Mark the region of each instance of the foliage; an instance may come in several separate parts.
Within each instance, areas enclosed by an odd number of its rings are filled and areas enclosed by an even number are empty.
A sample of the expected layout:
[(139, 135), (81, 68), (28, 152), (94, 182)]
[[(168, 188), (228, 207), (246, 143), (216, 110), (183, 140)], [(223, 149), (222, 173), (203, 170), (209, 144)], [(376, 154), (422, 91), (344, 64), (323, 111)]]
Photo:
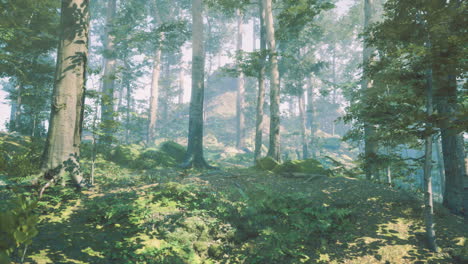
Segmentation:
[(279, 164), (276, 160), (272, 158), (267, 156), (267, 157), (262, 158), (257, 161), (256, 167), (262, 170), (270, 170), (270, 171), (274, 169), (275, 167), (279, 165)]
[(16, 179), (20, 180), (25, 178), (38, 172), (39, 168), (43, 145), (44, 142), (40, 139), (36, 138), (24, 137), (16, 135), (10, 135), (4, 134), (0, 136), (0, 173), (4, 173), (12, 179)]
[(38, 202), (21, 194), (17, 194), (16, 197), (2, 205), (2, 210), (0, 212), (0, 237), (2, 238), (0, 241), (0, 263), (10, 263), (10, 258), (13, 252), (22, 246), (25, 247), (24, 252), (26, 252), (27, 247), (32, 243), (32, 239), (38, 234), (37, 225), (39, 218), (34, 212)]

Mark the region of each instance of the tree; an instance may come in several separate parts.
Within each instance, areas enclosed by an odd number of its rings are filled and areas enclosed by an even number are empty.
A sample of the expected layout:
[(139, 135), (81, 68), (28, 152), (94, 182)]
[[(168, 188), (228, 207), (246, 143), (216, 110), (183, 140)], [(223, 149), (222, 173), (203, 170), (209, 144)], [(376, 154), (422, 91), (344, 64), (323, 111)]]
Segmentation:
[(56, 69), (50, 121), (47, 140), (44, 153), (42, 168), (45, 173), (45, 178), (50, 181), (41, 189), (41, 195), (45, 188), (51, 184), (65, 173), (65, 171), (69, 171), (75, 184), (81, 188), (83, 185), (83, 178), (79, 170), (79, 163), (78, 159), (79, 155), (82, 129), (84, 105), (84, 94), (85, 86), (88, 49), (89, 0), (62, 0), (60, 31), (60, 40), (57, 55), (57, 67)]
[(203, 5), (202, 0), (193, 0), (192, 3), (192, 71), (192, 83), (191, 98), (189, 112), (189, 122), (188, 145), (185, 160), (181, 167), (209, 168), (210, 167), (205, 160), (203, 154), (203, 117), (204, 95), (204, 70), (205, 64), (204, 41), (203, 18)]
[(105, 36), (104, 44), (105, 42), (104, 60), (105, 58), (104, 67), (104, 71), (102, 91), (101, 114), (102, 135), (100, 139), (101, 143), (110, 145), (113, 140), (115, 130), (114, 115), (114, 96), (116, 73), (116, 62), (114, 46), (115, 35), (113, 33), (113, 25), (116, 15), (116, 0), (108, 0), (106, 17)]
[[(375, 131), (371, 124), (364, 124), (364, 137), (365, 147), (364, 151), (365, 163), (365, 168), (366, 178), (370, 180), (378, 177), (377, 173), (376, 162), (377, 148), (377, 144), (374, 138)], [(364, 0), (364, 31), (368, 30), (374, 20), (373, 16), (374, 14), (374, 0)], [(375, 49), (369, 45), (365, 45), (363, 51), (363, 66), (365, 67), (371, 63), (373, 55)], [(372, 89), (372, 82), (367, 74), (364, 70), (362, 78), (362, 83), (361, 85), (363, 89)], [(370, 100), (367, 100), (367, 103), (370, 104)]]
[[(241, 149), (245, 147), (245, 113), (244, 115), (245, 107), (245, 82), (244, 75), (241, 70), (237, 80), (237, 88), (236, 111), (236, 148)], [(237, 40), (236, 47), (238, 53), (242, 51), (243, 39), (243, 14), (241, 10), (237, 10)]]
[(269, 145), (268, 156), (280, 162), (280, 90), (280, 83), (278, 65), (278, 58), (276, 52), (276, 46), (274, 22), (272, 10), (272, 0), (263, 0), (263, 8), (265, 11), (265, 16), (266, 34), (267, 44), (270, 54), (271, 74), (270, 95), (270, 128)]
[[(156, 47), (155, 48), (155, 54), (153, 58), (153, 66), (151, 88), (150, 107), (150, 111), (148, 129), (148, 136), (147, 143), (150, 145), (154, 144), (154, 142), (156, 135), (156, 128), (157, 116), (159, 93), (159, 82), (161, 67), (161, 54), (162, 52), (161, 47), (161, 43), (164, 38), (164, 32), (160, 32)], [(161, 23), (158, 12), (157, 7), (155, 7), (153, 13), (153, 17), (155, 28)]]
[(255, 162), (260, 159), (263, 142), (262, 141), (264, 126), (264, 114), (265, 92), (265, 80), (266, 64), (265, 60), (266, 40), (265, 15), (265, 9), (264, 9), (261, 1), (259, 1), (258, 8), (259, 6), (260, 28), (260, 49), (258, 58), (259, 60), (259, 68), (257, 76), (258, 87), (258, 91), (256, 109), (256, 115), (255, 138), (254, 161)]

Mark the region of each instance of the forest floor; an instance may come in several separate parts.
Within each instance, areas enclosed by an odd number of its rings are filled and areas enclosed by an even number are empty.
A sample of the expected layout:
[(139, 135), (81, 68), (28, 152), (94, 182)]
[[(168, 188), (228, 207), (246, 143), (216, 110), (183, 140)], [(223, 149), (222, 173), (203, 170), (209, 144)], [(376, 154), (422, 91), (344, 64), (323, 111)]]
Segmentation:
[(78, 194), (71, 189), (49, 188), (40, 204), (41, 218), (38, 235), (30, 246), (25, 263), (194, 263), (359, 263), (457, 263), (454, 257), (468, 236), (468, 221), (451, 214), (441, 207), (436, 208), (436, 231), (440, 253), (433, 253), (425, 250), (422, 202), (416, 195), (379, 184), (352, 178), (340, 177), (288, 178), (268, 172), (240, 168), (208, 171), (184, 171), (170, 168), (145, 171), (132, 171), (109, 162), (98, 166), (95, 187)]

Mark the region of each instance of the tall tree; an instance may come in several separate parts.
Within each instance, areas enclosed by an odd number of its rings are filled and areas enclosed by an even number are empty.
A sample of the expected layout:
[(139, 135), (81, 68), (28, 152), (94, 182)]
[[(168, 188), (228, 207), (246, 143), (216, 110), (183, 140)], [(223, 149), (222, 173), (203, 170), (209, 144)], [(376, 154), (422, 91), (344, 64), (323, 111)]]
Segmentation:
[[(374, 138), (374, 127), (370, 124), (364, 124), (364, 134), (365, 148), (364, 152), (365, 160), (365, 168), (366, 178), (370, 180), (378, 177), (376, 165), (375, 165), (377, 153), (377, 143)], [(368, 30), (374, 21), (374, 0), (364, 0), (364, 31)], [(369, 45), (365, 45), (363, 51), (363, 66), (365, 67), (370, 64), (375, 50), (373, 47)], [(362, 77), (362, 85), (361, 83), (363, 89), (372, 89), (372, 82), (367, 75), (365, 70)], [(367, 101), (368, 104), (371, 103)]]
[[(156, 127), (158, 106), (159, 94), (159, 83), (161, 67), (161, 55), (162, 53), (161, 44), (164, 38), (164, 32), (160, 32), (158, 38), (157, 44), (155, 48), (155, 53), (153, 59), (152, 81), (151, 84), (150, 111), (148, 127), (148, 134), (147, 143), (151, 145), (153, 144), (156, 137)], [(157, 8), (156, 6), (153, 11), (153, 15), (154, 27), (157, 28), (160, 23), (161, 23)]]
[(83, 119), (84, 105), (84, 97), (88, 48), (89, 0), (62, 0), (61, 15), (60, 40), (57, 55), (57, 62), (50, 120), (48, 134), (43, 160), (42, 168), (45, 173), (45, 177), (50, 180), (44, 187), (41, 192), (55, 180), (64, 174), (66, 169), (71, 172), (73, 181), (80, 187), (83, 183), (83, 178), (79, 170), (79, 165), (78, 160)]
[(278, 67), (278, 57), (276, 53), (276, 46), (274, 22), (272, 10), (272, 0), (263, 0), (263, 9), (265, 10), (265, 14), (266, 36), (268, 48), (270, 53), (271, 74), (270, 89), (270, 130), (269, 145), (268, 156), (280, 162), (280, 79)]
[[(245, 147), (245, 112), (244, 114), (245, 108), (245, 80), (244, 75), (241, 70), (237, 80), (237, 88), (236, 111), (236, 148), (241, 149)], [(238, 53), (242, 52), (243, 40), (243, 15), (242, 11), (238, 9), (237, 12), (237, 39), (236, 48)]]
[(191, 98), (189, 112), (189, 127), (187, 151), (185, 156), (185, 160), (181, 166), (185, 167), (206, 168), (210, 167), (205, 160), (203, 154), (203, 118), (204, 96), (204, 72), (205, 64), (204, 41), (203, 10), (203, 0), (193, 0), (192, 3), (192, 81)]
[(105, 144), (111, 144), (113, 140), (113, 134), (115, 126), (114, 119), (114, 96), (116, 73), (115, 42), (114, 44), (115, 37), (113, 33), (113, 25), (116, 15), (116, 0), (108, 0), (104, 41), (105, 45), (104, 58), (105, 61), (102, 91), (101, 114), (102, 129), (103, 134), (100, 141)]
[(260, 39), (259, 64), (260, 68), (258, 72), (257, 80), (258, 84), (258, 91), (256, 109), (256, 119), (255, 136), (255, 140), (254, 161), (256, 162), (260, 157), (263, 143), (262, 141), (264, 126), (264, 114), (265, 92), (265, 76), (266, 68), (265, 61), (266, 39), (265, 16), (265, 10), (263, 7), (262, 1), (259, 1), (260, 32)]

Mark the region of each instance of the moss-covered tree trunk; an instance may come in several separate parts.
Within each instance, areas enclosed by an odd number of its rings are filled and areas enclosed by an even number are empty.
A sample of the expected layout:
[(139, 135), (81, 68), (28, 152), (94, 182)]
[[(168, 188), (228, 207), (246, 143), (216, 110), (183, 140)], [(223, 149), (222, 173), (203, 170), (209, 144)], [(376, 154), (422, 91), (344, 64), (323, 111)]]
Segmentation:
[[(365, 145), (364, 149), (365, 165), (365, 170), (366, 178), (369, 180), (378, 178), (378, 173), (376, 164), (376, 160), (378, 148), (377, 142), (374, 140), (375, 129), (372, 125), (367, 122), (364, 125), (364, 137)], [(374, 20), (374, 0), (364, 0), (364, 30), (368, 30)], [(365, 45), (363, 51), (363, 64), (365, 68), (371, 62), (372, 56), (375, 50), (372, 46)], [(372, 82), (367, 75), (365, 70), (362, 77), (362, 89), (372, 89)]]
[(186, 167), (205, 168), (209, 167), (204, 158), (203, 153), (203, 117), (204, 95), (204, 70), (205, 64), (204, 41), (203, 18), (203, 4), (202, 0), (193, 0), (192, 5), (192, 45), (193, 49), (192, 54), (192, 83), (191, 98), (189, 112), (189, 122), (188, 145), (185, 160), (181, 166)]
[(43, 159), (42, 168), (47, 179), (57, 178), (63, 174), (66, 168), (72, 170), (72, 178), (77, 185), (81, 186), (83, 177), (79, 171), (79, 165), (78, 160), (81, 137), (84, 107), (84, 96), (88, 48), (89, 0), (62, 0), (61, 14), (60, 38), (57, 56), (57, 63), (52, 101), (52, 107), (47, 140)]
[(310, 146), (312, 157), (316, 158), (315, 157), (316, 150), (315, 141), (316, 141), (315, 136), (316, 132), (315, 117), (316, 117), (314, 101), (314, 87), (313, 76), (308, 77), (307, 92), (307, 127), (309, 128), (310, 132)]
[(113, 24), (116, 14), (116, 0), (108, 0), (105, 30), (105, 51), (104, 56), (105, 60), (104, 65), (104, 71), (102, 91), (101, 112), (101, 118), (102, 134), (100, 138), (100, 143), (111, 145), (115, 128), (114, 117), (114, 100), (115, 78), (116, 72), (115, 45), (114, 40), (116, 36), (112, 36)]
[(272, 0), (263, 0), (263, 6), (265, 13), (266, 36), (268, 48), (270, 52), (270, 67), (271, 71), (270, 96), (270, 132), (268, 156), (280, 162), (280, 79), (278, 65), (278, 58), (276, 52), (276, 45), (274, 24), (274, 20), (272, 10)]
[(260, 67), (257, 79), (258, 83), (258, 91), (256, 109), (256, 116), (255, 139), (254, 162), (257, 163), (257, 160), (260, 159), (261, 155), (263, 141), (264, 121), (264, 114), (265, 92), (265, 74), (266, 70), (265, 63), (265, 59), (263, 55), (266, 48), (266, 40), (265, 17), (265, 11), (262, 6), (262, 2), (259, 2), (260, 31), (260, 51), (261, 55), (260, 60)]

